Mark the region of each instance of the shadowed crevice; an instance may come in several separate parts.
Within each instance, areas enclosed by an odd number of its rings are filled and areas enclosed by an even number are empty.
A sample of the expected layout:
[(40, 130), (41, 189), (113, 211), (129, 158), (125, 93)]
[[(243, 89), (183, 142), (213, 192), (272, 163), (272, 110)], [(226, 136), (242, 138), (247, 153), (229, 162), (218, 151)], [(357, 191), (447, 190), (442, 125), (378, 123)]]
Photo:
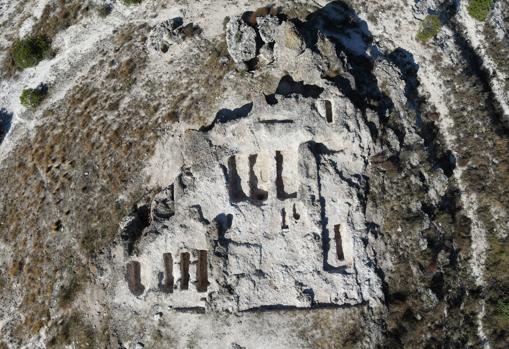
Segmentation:
[(251, 111), (253, 107), (253, 103), (251, 102), (240, 107), (232, 110), (228, 109), (220, 109), (216, 114), (215, 118), (210, 125), (202, 127), (199, 130), (202, 132), (208, 132), (213, 129), (216, 124), (219, 123), (223, 124), (247, 117)]
[(13, 116), (14, 115), (6, 110), (6, 109), (2, 108), (0, 110), (0, 144), (2, 143), (5, 137), (9, 131), (10, 130)]

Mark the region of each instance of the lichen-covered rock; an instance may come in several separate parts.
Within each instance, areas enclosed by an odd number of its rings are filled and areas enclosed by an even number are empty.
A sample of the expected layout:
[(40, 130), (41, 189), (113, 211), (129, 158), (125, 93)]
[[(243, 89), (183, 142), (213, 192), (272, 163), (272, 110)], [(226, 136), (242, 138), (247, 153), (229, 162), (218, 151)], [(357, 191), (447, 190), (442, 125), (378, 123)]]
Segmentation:
[(228, 47), (228, 51), (230, 55), (236, 63), (240, 63), (252, 60), (256, 57), (257, 48), (256, 43), (256, 34), (255, 30), (244, 22), (240, 16), (236, 16), (231, 18), (226, 27), (226, 40)]
[(149, 35), (148, 42), (148, 47), (154, 51), (163, 52), (167, 52), (170, 46), (176, 43), (179, 44), (183, 40), (182, 36), (177, 34), (175, 30), (183, 24), (182, 18), (174, 18), (163, 22), (154, 27), (151, 31)]
[(257, 17), (257, 21), (258, 29), (260, 36), (265, 43), (271, 43), (275, 41), (275, 36), (276, 30), (279, 25), (279, 20), (277, 17), (268, 15), (270, 16)]
[(273, 62), (274, 60), (274, 54), (272, 49), (267, 45), (263, 45), (260, 49), (258, 57), (258, 64), (261, 65), (267, 65)]

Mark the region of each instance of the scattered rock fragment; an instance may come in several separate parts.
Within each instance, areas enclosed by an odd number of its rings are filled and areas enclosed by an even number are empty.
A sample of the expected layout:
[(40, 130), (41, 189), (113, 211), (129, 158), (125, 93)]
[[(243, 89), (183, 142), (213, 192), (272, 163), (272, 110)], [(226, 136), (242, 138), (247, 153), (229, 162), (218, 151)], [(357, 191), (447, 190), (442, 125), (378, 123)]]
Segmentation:
[(156, 195), (152, 203), (151, 208), (151, 217), (153, 221), (165, 220), (169, 218), (174, 215), (175, 211), (174, 204), (175, 206), (174, 199), (174, 190), (172, 185)]
[(181, 43), (185, 40), (201, 32), (200, 28), (192, 23), (189, 23), (183, 26), (183, 19), (180, 17), (176, 17), (163, 22), (154, 27), (149, 34), (148, 44), (148, 48), (156, 52), (166, 53), (172, 45)]
[(0, 145), (10, 129), (12, 117), (13, 115), (5, 109), (4, 108), (0, 108)]

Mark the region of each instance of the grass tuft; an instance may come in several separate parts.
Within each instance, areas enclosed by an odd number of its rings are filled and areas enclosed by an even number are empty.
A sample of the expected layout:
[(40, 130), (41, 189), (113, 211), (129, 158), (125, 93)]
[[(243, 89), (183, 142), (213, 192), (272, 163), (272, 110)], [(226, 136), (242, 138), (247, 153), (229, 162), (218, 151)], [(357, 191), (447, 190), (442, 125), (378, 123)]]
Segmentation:
[(106, 17), (112, 12), (112, 8), (110, 4), (102, 4), (104, 5), (100, 5), (97, 9), (97, 12), (100, 17)]
[(143, 1), (141, 0), (122, 0), (122, 2), (123, 4), (129, 6), (134, 5), (138, 5)]

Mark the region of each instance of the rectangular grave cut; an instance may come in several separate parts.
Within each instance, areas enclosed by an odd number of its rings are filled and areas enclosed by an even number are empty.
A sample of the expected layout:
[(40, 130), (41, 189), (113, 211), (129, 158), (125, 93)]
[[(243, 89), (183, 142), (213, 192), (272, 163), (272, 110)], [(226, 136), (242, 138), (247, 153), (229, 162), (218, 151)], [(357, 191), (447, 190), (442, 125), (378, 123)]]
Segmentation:
[(183, 252), (182, 254), (181, 252), (180, 269), (181, 273), (180, 284), (180, 290), (188, 290), (189, 286), (190, 274), (189, 276), (190, 257), (190, 253), (188, 252)]
[(340, 262), (344, 262), (345, 261), (345, 257), (343, 249), (343, 243), (341, 235), (340, 226), (341, 225), (335, 225), (334, 228), (334, 238), (336, 247), (336, 251), (337, 257)]
[(326, 118), (327, 123), (333, 123), (334, 121), (333, 114), (332, 105), (331, 101), (327, 100), (324, 101)]
[(132, 261), (127, 264), (126, 273), (126, 278), (128, 285), (128, 287), (132, 294), (136, 296), (140, 296), (144, 291), (145, 287), (141, 283), (141, 267), (139, 262), (135, 261)]
[(207, 250), (198, 250), (198, 256), (196, 272), (196, 287), (198, 292), (207, 292), (208, 284), (208, 271)]
[(164, 271), (164, 278), (163, 291), (167, 293), (172, 293), (174, 288), (173, 266), (173, 259), (171, 253), (164, 253), (163, 255)]

